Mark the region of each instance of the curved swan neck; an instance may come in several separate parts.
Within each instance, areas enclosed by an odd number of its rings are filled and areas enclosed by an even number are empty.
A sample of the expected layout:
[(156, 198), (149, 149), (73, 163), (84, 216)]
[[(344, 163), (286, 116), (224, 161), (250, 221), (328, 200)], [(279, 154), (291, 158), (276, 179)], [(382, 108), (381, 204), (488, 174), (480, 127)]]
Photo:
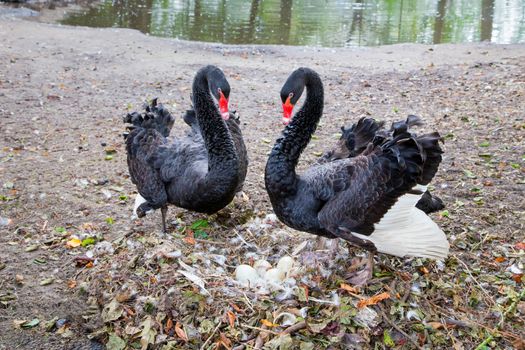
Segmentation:
[(195, 77), (192, 88), (195, 113), (208, 153), (209, 172), (215, 173), (220, 172), (227, 172), (228, 174), (236, 172), (237, 157), (231, 136), (225, 123), (222, 119), (212, 97), (210, 90), (210, 76), (212, 72), (217, 73), (218, 68), (213, 66), (207, 66), (198, 71)]
[(276, 186), (275, 190), (281, 192), (292, 191), (296, 185), (296, 175), (295, 170), (301, 154), (309, 142), (316, 129), (323, 112), (324, 98), (323, 86), (320, 78), (316, 72), (307, 68), (300, 68), (303, 72), (302, 78), (306, 89), (306, 98), (304, 103), (298, 112), (294, 115), (290, 124), (284, 129), (283, 134), (277, 141), (272, 151), (267, 164), (267, 185), (276, 182), (283, 185)]

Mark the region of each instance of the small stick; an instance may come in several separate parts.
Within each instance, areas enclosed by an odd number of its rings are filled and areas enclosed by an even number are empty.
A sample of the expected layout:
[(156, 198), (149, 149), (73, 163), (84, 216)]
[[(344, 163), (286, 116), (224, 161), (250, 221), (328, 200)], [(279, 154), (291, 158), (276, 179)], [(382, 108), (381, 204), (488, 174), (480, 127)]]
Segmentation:
[(241, 324), (241, 327), (250, 328), (248, 329), (260, 330), (258, 331), (263, 332), (270, 333), (274, 335), (279, 335), (283, 333), (277, 333), (279, 332), (272, 331), (268, 329), (254, 326), (252, 326), (245, 324)]
[(495, 303), (491, 296), (472, 274), (467, 264), (463, 262), (460, 258), (456, 256), (456, 260), (460, 262), (465, 268), (467, 272), (474, 281), (480, 288), (489, 300), (491, 301), (492, 305), (495, 305)]
[(209, 341), (210, 341), (217, 331), (222, 324), (222, 320), (219, 320), (219, 321), (218, 325), (217, 325), (212, 333), (207, 339), (203, 345), (201, 346), (200, 350), (204, 350)]
[(302, 321), (298, 323), (289, 327), (280, 333), (280, 335), (292, 334), (293, 333), (302, 329), (306, 328), (307, 325), (305, 321)]

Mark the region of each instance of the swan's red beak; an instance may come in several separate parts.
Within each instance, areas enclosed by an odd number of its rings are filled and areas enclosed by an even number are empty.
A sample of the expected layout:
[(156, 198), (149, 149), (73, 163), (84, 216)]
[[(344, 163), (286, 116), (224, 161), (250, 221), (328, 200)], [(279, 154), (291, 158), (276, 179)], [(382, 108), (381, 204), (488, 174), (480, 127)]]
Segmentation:
[(288, 125), (291, 119), (292, 114), (294, 106), (290, 101), (291, 97), (289, 96), (283, 105), (283, 123), (284, 125)]
[(219, 96), (220, 94), (219, 103), (219, 107), (221, 115), (223, 119), (224, 120), (228, 120), (229, 118), (228, 99), (226, 98), (221, 90), (219, 90)]

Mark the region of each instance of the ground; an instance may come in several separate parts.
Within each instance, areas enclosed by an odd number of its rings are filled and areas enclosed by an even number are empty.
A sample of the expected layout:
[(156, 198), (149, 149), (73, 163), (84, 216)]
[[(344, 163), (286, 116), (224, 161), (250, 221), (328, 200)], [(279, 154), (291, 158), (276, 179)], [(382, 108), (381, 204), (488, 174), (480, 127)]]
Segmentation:
[[(73, 28), (14, 19), (0, 19), (0, 236), (0, 349), (99, 349), (148, 348), (171, 349), (300, 349), (344, 348), (523, 349), (525, 306), (523, 282), (525, 187), (525, 45), (399, 45), (375, 48), (339, 49), (268, 46), (227, 46), (148, 37), (134, 30)], [(314, 237), (288, 229), (271, 218), (272, 211), (263, 183), (264, 166), (269, 150), (281, 131), (279, 89), (289, 73), (298, 66), (308, 66), (319, 72), (325, 85), (325, 115), (299, 166), (305, 168), (335, 141), (340, 127), (366, 115), (391, 122), (415, 113), (426, 121), (426, 130), (439, 130), (444, 137), (445, 156), (432, 190), (446, 202), (447, 209), (432, 216), (449, 236), (452, 252), (444, 264), (418, 259), (400, 259), (378, 255), (374, 279), (367, 288), (356, 289), (344, 282), (351, 256), (362, 253), (359, 249), (343, 250), (333, 266), (309, 269), (294, 289), (266, 294), (234, 285), (232, 279), (235, 267), (264, 257), (272, 263)], [(169, 235), (160, 234), (160, 212), (138, 221), (130, 219), (135, 191), (126, 168), (122, 117), (130, 110), (140, 109), (142, 102), (157, 96), (177, 118), (175, 135), (185, 132), (180, 116), (189, 105), (190, 86), (195, 71), (207, 63), (221, 66), (232, 85), (231, 105), (239, 111), (251, 163), (242, 198), (218, 214), (208, 217), (171, 207)]]

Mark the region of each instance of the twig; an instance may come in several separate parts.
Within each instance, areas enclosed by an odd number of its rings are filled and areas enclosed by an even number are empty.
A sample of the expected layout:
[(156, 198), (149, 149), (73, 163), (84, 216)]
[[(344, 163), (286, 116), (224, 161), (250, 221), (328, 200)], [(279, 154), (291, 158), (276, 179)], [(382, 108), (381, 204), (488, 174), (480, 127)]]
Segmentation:
[(251, 329), (258, 330), (262, 332), (265, 332), (270, 333), (274, 335), (279, 335), (283, 333), (277, 333), (279, 332), (272, 331), (268, 329), (254, 326), (252, 326), (245, 324), (241, 324), (241, 327), (243, 327)]
[(210, 341), (217, 331), (221, 325), (222, 324), (222, 320), (219, 320), (219, 322), (217, 326), (215, 328), (212, 333), (207, 339), (203, 345), (201, 346), (200, 350), (204, 350), (209, 341)]
[(378, 305), (379, 309), (379, 311), (382, 316), (386, 321), (391, 326), (399, 332), (409, 340), (417, 349), (422, 350), (423, 350), (423, 348), (419, 346), (419, 344), (414, 340), (405, 332), (392, 321), (390, 320), (380, 305)]
[(292, 334), (293, 333), (299, 330), (306, 328), (306, 323), (305, 321), (301, 321), (289, 327), (280, 333), (280, 335)]
[(465, 268), (467, 272), (474, 281), (480, 288), (486, 296), (492, 303), (492, 305), (495, 305), (495, 303), (491, 296), (490, 295), (486, 290), (478, 281), (472, 274), (467, 264), (463, 262), (460, 258), (456, 256), (456, 260), (460, 262)]
[(491, 341), (492, 341), (494, 337), (494, 333), (496, 333), (502, 326), (505, 321), (505, 319), (509, 313), (511, 313), (515, 311), (517, 305), (521, 300), (521, 299), (525, 298), (525, 289), (524, 287), (519, 295), (505, 311), (502, 316), (495, 328), (495, 332), (491, 332), (488, 337), (485, 338), (483, 342), (478, 345), (475, 349), (475, 350), (479, 350), (484, 349), (487, 344)]

